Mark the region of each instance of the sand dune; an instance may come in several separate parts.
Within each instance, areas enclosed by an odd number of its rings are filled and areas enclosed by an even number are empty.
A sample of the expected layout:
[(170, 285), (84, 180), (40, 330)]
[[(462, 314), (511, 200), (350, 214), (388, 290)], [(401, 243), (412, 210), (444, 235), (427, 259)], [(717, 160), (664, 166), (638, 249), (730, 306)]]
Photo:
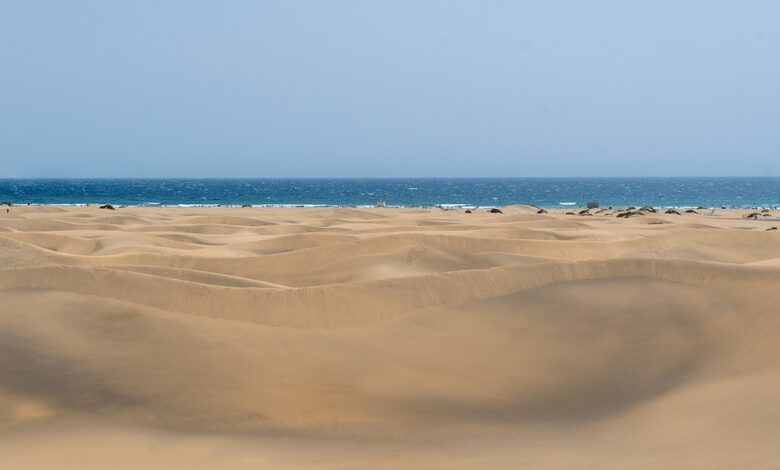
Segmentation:
[(109, 214), (96, 208), (15, 207), (0, 216), (0, 463), (9, 468), (399, 468), (562, 468), (776, 468), (780, 463), (776, 446), (780, 416), (780, 231), (768, 231), (771, 220), (746, 220), (736, 211), (619, 219), (601, 214), (587, 218), (556, 211), (539, 216), (533, 206), (504, 207), (504, 214), (419, 209), (123, 208)]

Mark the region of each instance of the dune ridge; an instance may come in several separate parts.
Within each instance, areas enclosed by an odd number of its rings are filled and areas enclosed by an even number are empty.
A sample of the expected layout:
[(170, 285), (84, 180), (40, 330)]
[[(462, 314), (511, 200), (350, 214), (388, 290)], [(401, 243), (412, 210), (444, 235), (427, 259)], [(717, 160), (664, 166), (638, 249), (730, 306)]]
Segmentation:
[[(239, 277), (207, 273), (211, 279), (204, 279), (203, 272), (177, 268), (169, 271), (140, 267), (117, 269), (51, 266), (0, 270), (0, 290), (43, 289), (109, 297), (141, 305), (179, 312), (275, 326), (310, 327), (338, 327), (382, 321), (413, 310), (443, 305), (457, 305), (476, 300), (520, 292), (559, 283), (604, 279), (641, 278), (662, 280), (715, 290), (735, 288), (748, 289), (758, 280), (780, 285), (780, 271), (772, 266), (745, 266), (706, 262), (646, 259), (631, 259), (547, 263), (439, 273), (328, 286), (292, 288)], [(771, 296), (771, 288), (764, 293)], [(153, 295), (156, 290), (164, 295)]]

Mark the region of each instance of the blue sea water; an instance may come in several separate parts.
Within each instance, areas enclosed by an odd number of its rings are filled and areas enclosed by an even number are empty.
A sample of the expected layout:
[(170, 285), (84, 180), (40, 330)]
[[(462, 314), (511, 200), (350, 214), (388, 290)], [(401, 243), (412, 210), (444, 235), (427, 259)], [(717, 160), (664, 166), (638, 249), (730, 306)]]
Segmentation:
[(533, 204), (545, 207), (557, 207), (564, 203), (580, 205), (595, 199), (605, 206), (646, 205), (661, 206), (727, 206), (731, 207), (780, 206), (780, 177), (708, 178), (626, 178), (426, 178), (326, 179), (0, 179), (0, 200), (20, 204), (66, 204), (109, 203), (121, 205), (243, 205), (374, 205), (381, 197), (391, 206), (426, 206), (445, 205), (500, 206), (517, 203)]

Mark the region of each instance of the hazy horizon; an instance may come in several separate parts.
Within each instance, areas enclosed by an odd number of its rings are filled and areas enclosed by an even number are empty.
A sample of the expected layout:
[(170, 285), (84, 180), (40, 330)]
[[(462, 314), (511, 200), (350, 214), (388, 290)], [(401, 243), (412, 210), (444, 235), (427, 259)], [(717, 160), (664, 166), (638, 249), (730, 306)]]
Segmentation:
[(122, 180), (126, 179), (149, 180), (343, 180), (402, 180), (406, 179), (413, 180), (431, 180), (442, 179), (446, 180), (469, 179), (559, 179), (693, 179), (780, 179), (780, 176), (770, 175), (742, 175), (736, 176), (724, 175), (616, 175), (602, 176), (598, 175), (578, 176), (556, 175), (521, 176), (497, 176), (493, 175), (477, 176), (459, 176), (455, 175), (429, 176), (403, 175), (399, 176), (267, 176), (150, 176), (46, 176), (14, 177), (0, 176), (0, 180)]
[(0, 178), (160, 178), (507, 177), (694, 177), (772, 176), (780, 174), (780, 114), (779, 3), (765, 1), (661, 2), (627, 3), (615, 1), (538, 3), (534, 2), (231, 2), (227, 4), (174, 1), (161, 4), (143, 1), (117, 5), (85, 1), (63, 3), (6, 1), (0, 20)]

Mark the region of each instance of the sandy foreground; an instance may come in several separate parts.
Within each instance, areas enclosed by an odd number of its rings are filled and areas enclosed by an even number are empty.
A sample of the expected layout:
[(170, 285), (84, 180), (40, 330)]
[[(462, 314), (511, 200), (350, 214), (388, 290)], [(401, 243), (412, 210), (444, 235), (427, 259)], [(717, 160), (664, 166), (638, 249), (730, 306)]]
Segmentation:
[(754, 221), (742, 218), (748, 211), (708, 211), (683, 215), (649, 214), (640, 217), (537, 215), (532, 207), (510, 206), (501, 214), (415, 209), (239, 209), (14, 207), (0, 214), (0, 467), (5, 468), (495, 468), (777, 468), (780, 464), (780, 229), (780, 211)]

